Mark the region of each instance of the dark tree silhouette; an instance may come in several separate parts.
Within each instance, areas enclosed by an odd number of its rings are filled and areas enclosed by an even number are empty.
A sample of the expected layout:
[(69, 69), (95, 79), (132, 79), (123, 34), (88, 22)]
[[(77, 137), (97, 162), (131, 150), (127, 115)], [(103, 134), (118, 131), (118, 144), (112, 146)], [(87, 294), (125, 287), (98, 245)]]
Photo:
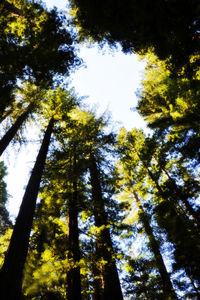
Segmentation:
[[(73, 165), (72, 167), (73, 171), (72, 177), (73, 183), (71, 197), (69, 200), (68, 217), (69, 227), (68, 232), (69, 254), (69, 259), (72, 259), (74, 264), (75, 264), (79, 263), (80, 259), (79, 241), (78, 218), (78, 201), (77, 178), (77, 173), (76, 150), (74, 150)], [(73, 267), (67, 272), (67, 284), (66, 295), (67, 295), (66, 299), (69, 300), (81, 300), (81, 288), (80, 267), (76, 265)]]
[(123, 298), (120, 283), (117, 269), (115, 261), (113, 257), (113, 250), (112, 243), (109, 230), (106, 226), (107, 226), (107, 218), (105, 210), (100, 180), (100, 175), (98, 170), (96, 161), (94, 156), (91, 152), (90, 157), (90, 166), (89, 166), (91, 182), (92, 190), (92, 196), (93, 206), (94, 212), (95, 224), (101, 231), (97, 234), (96, 245), (96, 251), (97, 261), (103, 258), (105, 263), (102, 267), (101, 273), (103, 278), (101, 289), (102, 288), (103, 299), (110, 299), (123, 300)]
[(10, 243), (8, 248), (3, 266), (0, 272), (0, 284), (1, 300), (19, 300), (21, 296), (21, 291), (23, 274), (23, 270), (26, 259), (29, 244), (29, 240), (37, 197), (42, 174), (44, 167), (49, 145), (54, 123), (53, 117), (50, 121), (45, 133), (43, 141), (28, 183), (22, 202), (16, 221)]

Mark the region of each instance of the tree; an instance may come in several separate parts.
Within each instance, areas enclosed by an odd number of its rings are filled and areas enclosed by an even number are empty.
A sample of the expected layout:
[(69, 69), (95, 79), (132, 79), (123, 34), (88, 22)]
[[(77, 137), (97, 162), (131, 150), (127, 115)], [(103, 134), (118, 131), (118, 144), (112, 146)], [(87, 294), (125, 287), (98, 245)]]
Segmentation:
[[(154, 215), (159, 227), (163, 228), (165, 233), (167, 233), (167, 237), (174, 247), (174, 257), (176, 265), (175, 270), (183, 268), (189, 276), (198, 282), (198, 268), (199, 262), (198, 248), (199, 242), (199, 230), (188, 215), (188, 212), (183, 205), (181, 205), (182, 198), (180, 198), (180, 194), (175, 189), (172, 195), (172, 189), (169, 189), (168, 183), (169, 183), (165, 173), (162, 172), (163, 165), (156, 160), (155, 151), (157, 156), (160, 149), (154, 139), (149, 138), (145, 139), (141, 131), (138, 131), (134, 129), (128, 134), (123, 128), (119, 135), (119, 148), (121, 159), (121, 163), (126, 166), (126, 172), (132, 186), (137, 186), (137, 190), (143, 198), (147, 198), (153, 203), (154, 209)], [(169, 166), (173, 167), (173, 176), (177, 176), (176, 181), (180, 180), (176, 174), (175, 164), (173, 160), (170, 163), (170, 157), (168, 157), (169, 161)], [(186, 256), (188, 252), (188, 247), (194, 250), (190, 251), (190, 259), (188, 260)], [(187, 182), (187, 177), (181, 179), (183, 182)], [(189, 198), (190, 193), (186, 190)], [(164, 154), (161, 150), (160, 155)], [(170, 172), (170, 168), (166, 171)]]
[[(160, 252), (160, 248), (159, 244), (154, 235), (153, 229), (150, 224), (149, 216), (145, 211), (142, 204), (137, 192), (141, 193), (140, 188), (139, 191), (137, 186), (134, 182), (134, 177), (137, 181), (138, 174), (133, 174), (133, 167), (135, 163), (132, 156), (132, 163), (130, 157), (125, 158), (126, 154), (122, 149), (119, 152), (121, 159), (118, 163), (119, 180), (118, 183), (120, 190), (120, 194), (124, 193), (126, 194), (125, 198), (133, 197), (137, 208), (139, 217), (139, 221), (141, 222), (149, 241), (149, 247), (154, 256), (156, 266), (159, 271), (161, 278), (163, 293), (163, 297), (168, 300), (170, 296), (172, 300), (177, 298), (170, 280), (170, 277), (165, 266), (162, 256)], [(136, 168), (138, 168), (137, 163), (136, 161)], [(129, 214), (131, 214), (130, 209), (129, 210)], [(121, 145), (123, 148), (123, 143)], [(140, 180), (138, 177), (138, 181)], [(119, 137), (122, 138), (122, 136)], [(120, 139), (119, 142), (120, 144)], [(126, 148), (125, 144), (124, 145)]]
[(109, 44), (114, 45), (119, 42), (124, 52), (146, 52), (150, 47), (158, 55), (160, 59), (172, 58), (172, 60), (178, 67), (184, 65), (189, 59), (190, 55), (198, 53), (199, 45), (199, 22), (198, 18), (199, 12), (198, 0), (190, 1), (191, 2), (178, 0), (174, 1), (155, 1), (150, 3), (144, 0), (139, 2), (130, 0), (126, 1), (92, 1), (69, 0), (74, 18), (73, 24), (77, 25), (81, 39), (88, 38), (98, 42), (103, 42), (107, 41)]
[(10, 243), (5, 259), (3, 266), (0, 272), (1, 284), (1, 297), (6, 300), (11, 299), (20, 299), (21, 293), (23, 270), (27, 254), (30, 234), (32, 225), (34, 212), (41, 178), (49, 145), (54, 123), (53, 117), (50, 121), (45, 134), (38, 156), (25, 192), (20, 209), (14, 228)]
[(20, 128), (21, 126), (25, 121), (28, 117), (31, 112), (31, 111), (33, 107), (33, 103), (30, 103), (30, 104), (26, 110), (26, 111), (21, 114), (17, 119), (16, 121), (2, 138), (0, 141), (0, 156), (5, 151), (7, 147), (14, 137)]
[(6, 231), (8, 229), (12, 227), (12, 223), (9, 218), (9, 213), (6, 207), (7, 199), (8, 201), (8, 196), (6, 188), (6, 185), (4, 177), (6, 176), (6, 167), (5, 167), (3, 162), (0, 162), (0, 236), (2, 236)]
[(71, 68), (79, 65), (80, 61), (76, 56), (74, 50), (74, 37), (70, 34), (69, 30), (63, 27), (64, 17), (54, 9), (50, 11), (45, 10), (41, 4), (35, 2), (25, 1), (6, 1), (0, 4), (1, 12), (1, 18), (0, 22), (1, 28), (0, 40), (1, 42), (0, 67), (1, 73), (0, 78), (1, 84), (0, 115), (4, 112), (5, 108), (13, 102), (14, 93), (13, 88), (18, 85), (19, 80), (24, 81), (28, 78), (38, 85), (45, 87), (52, 87), (55, 82), (55, 76), (61, 80), (61, 75), (68, 75)]
[(155, 257), (156, 262), (159, 272), (161, 276), (162, 280), (164, 295), (165, 298), (168, 299), (171, 297), (171, 299), (177, 299), (175, 292), (171, 283), (169, 274), (168, 273), (160, 251), (158, 242), (157, 242), (152, 229), (149, 222), (148, 217), (144, 210), (137, 194), (134, 190), (133, 192), (134, 196), (139, 207), (139, 214), (141, 221), (142, 222), (146, 233), (149, 239), (149, 244), (152, 251)]
[(147, 60), (147, 64), (145, 72), (145, 77), (142, 83), (142, 90), (138, 93), (139, 99), (137, 108), (140, 114), (144, 117), (147, 122), (149, 127), (157, 131), (154, 133), (163, 140), (165, 139), (168, 145), (168, 149), (165, 151), (169, 151), (174, 155), (178, 152), (177, 156), (181, 154), (183, 160), (186, 164), (199, 163), (199, 125), (197, 121), (199, 117), (199, 68), (195, 65), (197, 56), (190, 57), (190, 69), (192, 70), (190, 74), (187, 73), (184, 68), (177, 78), (174, 78), (168, 69), (166, 61), (162, 62), (153, 54), (149, 54), (146, 58)]
[(79, 237), (78, 220), (78, 208), (79, 204), (78, 201), (77, 176), (78, 178), (77, 169), (77, 161), (76, 148), (74, 148), (74, 154), (72, 158), (73, 159), (72, 168), (72, 184), (73, 188), (69, 202), (68, 223), (69, 229), (68, 234), (69, 252), (69, 256), (68, 258), (73, 260), (74, 267), (70, 269), (67, 273), (67, 285), (66, 292), (67, 290), (67, 295), (66, 299), (69, 300), (78, 299), (76, 300), (81, 300), (81, 289), (80, 266), (76, 265), (79, 264), (80, 260)]
[[(75, 125), (71, 119), (69, 110), (73, 107), (75, 112), (78, 101), (71, 93), (61, 90), (49, 92), (49, 100), (46, 105), (51, 107), (50, 113), (54, 114), (55, 118), (59, 118), (60, 122), (55, 129), (55, 134), (56, 146), (47, 163), (46, 170), (44, 174), (42, 185), (41, 201), (38, 207), (38, 214), (36, 218), (32, 243), (33, 250), (30, 250), (30, 254), (26, 269), (28, 274), (25, 274), (25, 285), (24, 289), (25, 293), (31, 296), (47, 295), (49, 290), (52, 294), (59, 294), (62, 299), (66, 296), (66, 299), (81, 299), (81, 292), (84, 293), (83, 288), (81, 291), (81, 279), (80, 268), (83, 268), (80, 258), (78, 216), (83, 199), (82, 182), (82, 168), (79, 157), (80, 148), (76, 148), (76, 141), (77, 135), (73, 136), (74, 133), (73, 128)], [(53, 264), (55, 270), (51, 276), (47, 275), (48, 270), (50, 270)], [(52, 252), (52, 259), (49, 259), (45, 260), (45, 255)], [(34, 274), (38, 280), (34, 280), (29, 274)], [(37, 265), (31, 265), (34, 260)]]
[(96, 244), (96, 249), (97, 261), (103, 259), (102, 266), (102, 271), (101, 271), (103, 278), (103, 282), (102, 286), (103, 290), (103, 296), (102, 294), (103, 299), (110, 299), (114, 297), (116, 299), (123, 299), (119, 278), (115, 261), (113, 257), (113, 250), (112, 243), (108, 227), (107, 219), (104, 204), (99, 176), (99, 172), (97, 168), (97, 164), (93, 152), (90, 155), (90, 172), (92, 191), (92, 198), (94, 209), (95, 226), (96, 226), (98, 230)]

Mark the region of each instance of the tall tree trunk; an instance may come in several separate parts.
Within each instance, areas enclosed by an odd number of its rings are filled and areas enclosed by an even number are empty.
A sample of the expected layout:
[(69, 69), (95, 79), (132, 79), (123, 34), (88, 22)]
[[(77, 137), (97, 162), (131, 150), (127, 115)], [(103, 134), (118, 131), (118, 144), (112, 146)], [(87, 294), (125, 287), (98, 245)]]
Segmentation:
[(53, 129), (54, 120), (51, 119), (45, 133), (43, 141), (28, 183), (22, 202), (16, 222), (8, 249), (3, 266), (0, 272), (0, 295), (1, 300), (19, 300), (21, 296), (22, 280), (23, 274), (23, 270), (27, 254), (29, 243), (29, 238), (33, 220), (34, 212), (42, 174), (47, 154), (51, 136)]
[[(102, 300), (103, 291), (102, 288), (102, 283), (101, 285), (102, 281), (102, 275), (100, 271), (100, 270), (96, 264), (96, 261), (94, 261), (93, 264), (93, 268), (92, 272), (93, 276), (93, 285), (94, 291), (93, 296), (93, 300)], [(96, 247), (97, 249), (97, 246)]]
[(150, 243), (150, 247), (153, 253), (156, 260), (156, 264), (158, 268), (162, 281), (164, 295), (166, 300), (171, 299), (177, 299), (177, 297), (174, 290), (170, 280), (170, 277), (165, 266), (162, 256), (160, 252), (159, 245), (155, 238), (147, 216), (144, 210), (137, 194), (134, 190), (133, 192), (134, 196), (139, 208), (140, 216), (140, 218), (142, 222)]
[(71, 198), (69, 202), (68, 223), (69, 221), (68, 229), (69, 257), (74, 265), (67, 273), (67, 280), (66, 299), (69, 300), (81, 300), (81, 288), (80, 267), (76, 265), (79, 263), (80, 259), (79, 241), (78, 220), (78, 202), (77, 179), (77, 168), (76, 155), (76, 151), (74, 151), (73, 168), (73, 172), (72, 176), (73, 180), (73, 189), (72, 193)]
[(15, 122), (7, 132), (2, 138), (0, 141), (0, 157), (2, 154), (5, 150), (11, 141), (14, 137), (21, 126), (28, 116), (31, 111), (33, 106), (33, 101), (32, 104), (31, 102), (25, 112), (21, 114)]
[(118, 300), (123, 300), (123, 298), (120, 283), (117, 269), (115, 261), (113, 257), (113, 250), (112, 243), (109, 230), (107, 226), (107, 218), (105, 210), (103, 197), (101, 188), (100, 179), (100, 175), (97, 166), (95, 158), (91, 153), (90, 160), (90, 166), (89, 166), (91, 182), (92, 190), (92, 194), (93, 206), (94, 212), (95, 224), (101, 231), (97, 234), (96, 243), (96, 248), (97, 262), (98, 264), (102, 258), (105, 263), (101, 265), (101, 270), (100, 270), (103, 279), (102, 286), (103, 293), (102, 298), (104, 300), (109, 300), (113, 299)]

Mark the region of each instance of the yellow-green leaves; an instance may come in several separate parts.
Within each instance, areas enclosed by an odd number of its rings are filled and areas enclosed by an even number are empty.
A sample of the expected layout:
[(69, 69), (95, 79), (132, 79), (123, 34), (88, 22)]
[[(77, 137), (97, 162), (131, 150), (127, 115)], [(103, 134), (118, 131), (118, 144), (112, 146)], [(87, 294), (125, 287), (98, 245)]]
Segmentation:
[(1, 267), (4, 261), (5, 254), (8, 248), (8, 247), (12, 233), (13, 230), (12, 229), (8, 229), (4, 234), (5, 235), (0, 236), (0, 267)]

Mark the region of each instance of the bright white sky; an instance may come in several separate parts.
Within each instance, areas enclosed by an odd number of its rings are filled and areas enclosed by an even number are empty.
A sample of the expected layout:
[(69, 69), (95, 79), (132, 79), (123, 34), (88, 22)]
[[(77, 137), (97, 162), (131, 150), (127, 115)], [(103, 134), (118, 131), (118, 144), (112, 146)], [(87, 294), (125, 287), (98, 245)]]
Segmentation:
[[(88, 99), (84, 101), (92, 106), (97, 106), (99, 114), (103, 112), (107, 109), (111, 112), (113, 121), (118, 123), (114, 127), (118, 127), (125, 126), (128, 130), (133, 127), (144, 128), (144, 122), (137, 113), (130, 110), (131, 107), (135, 107), (137, 103), (137, 99), (135, 93), (140, 86), (144, 64), (138, 61), (136, 55), (125, 55), (120, 50), (113, 53), (107, 49), (100, 50), (96, 47), (88, 48), (85, 46), (80, 46), (79, 56), (84, 60), (86, 67), (82, 67), (70, 77), (71, 84), (75, 89), (79, 96), (88, 96)], [(9, 147), (7, 153), (4, 154), (3, 158), (6, 162), (9, 174), (7, 177), (7, 188), (10, 195), (9, 204), (9, 210), (12, 215), (16, 215), (24, 193), (24, 189), (26, 185), (38, 151), (32, 152), (33, 145), (26, 147), (22, 147), (22, 153), (18, 154)], [(48, 0), (48, 7), (57, 6), (62, 7), (67, 2), (56, 0)], [(12, 153), (9, 157), (8, 162), (8, 153)]]

